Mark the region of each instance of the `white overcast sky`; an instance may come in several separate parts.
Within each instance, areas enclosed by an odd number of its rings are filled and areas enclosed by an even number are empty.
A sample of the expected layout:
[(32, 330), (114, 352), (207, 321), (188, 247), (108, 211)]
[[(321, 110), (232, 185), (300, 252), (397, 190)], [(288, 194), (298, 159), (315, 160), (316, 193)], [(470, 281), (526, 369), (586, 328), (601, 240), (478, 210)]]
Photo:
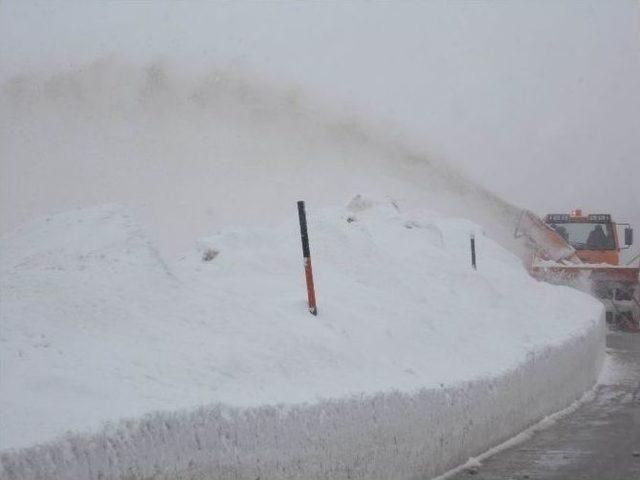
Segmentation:
[(310, 93), (346, 105), (349, 110), (383, 124), (460, 167), (494, 191), (519, 204), (542, 213), (581, 206), (590, 211), (610, 211), (619, 218), (633, 221), (640, 228), (640, 2), (631, 0), (535, 1), (278, 2), (58, 1), (0, 1), (0, 79), (28, 70), (59, 69), (113, 54), (137, 61), (150, 61), (162, 57), (196, 69), (212, 65), (241, 65), (287, 85), (300, 85)]

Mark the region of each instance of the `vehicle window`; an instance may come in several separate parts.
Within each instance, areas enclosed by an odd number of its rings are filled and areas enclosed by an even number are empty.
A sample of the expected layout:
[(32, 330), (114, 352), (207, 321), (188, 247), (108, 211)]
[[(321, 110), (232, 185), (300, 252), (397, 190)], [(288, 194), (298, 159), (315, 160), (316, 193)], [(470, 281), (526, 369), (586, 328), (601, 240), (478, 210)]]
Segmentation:
[(610, 224), (602, 223), (577, 223), (550, 224), (561, 236), (577, 250), (611, 250), (615, 249), (615, 242), (611, 226)]

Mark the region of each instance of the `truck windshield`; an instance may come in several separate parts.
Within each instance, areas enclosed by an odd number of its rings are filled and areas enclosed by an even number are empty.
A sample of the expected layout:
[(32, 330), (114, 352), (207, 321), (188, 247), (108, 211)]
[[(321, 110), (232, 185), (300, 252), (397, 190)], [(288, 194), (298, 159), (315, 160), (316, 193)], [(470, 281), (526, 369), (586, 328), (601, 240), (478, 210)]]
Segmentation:
[(571, 223), (551, 223), (550, 226), (557, 232), (570, 244), (577, 250), (615, 250), (615, 241), (611, 225), (606, 223), (573, 222)]

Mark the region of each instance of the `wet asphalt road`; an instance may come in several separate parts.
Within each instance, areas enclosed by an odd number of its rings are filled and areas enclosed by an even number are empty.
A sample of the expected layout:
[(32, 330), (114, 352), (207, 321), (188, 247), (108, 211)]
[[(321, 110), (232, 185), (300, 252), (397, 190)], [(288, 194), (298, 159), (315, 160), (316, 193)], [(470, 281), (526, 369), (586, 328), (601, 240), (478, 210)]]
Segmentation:
[(455, 480), (507, 480), (511, 479), (578, 480), (640, 480), (640, 334), (610, 333), (607, 338), (608, 363), (603, 376), (603, 384), (597, 387), (595, 397), (547, 429), (534, 433), (531, 438), (484, 460), (480, 468), (463, 471), (449, 478)]

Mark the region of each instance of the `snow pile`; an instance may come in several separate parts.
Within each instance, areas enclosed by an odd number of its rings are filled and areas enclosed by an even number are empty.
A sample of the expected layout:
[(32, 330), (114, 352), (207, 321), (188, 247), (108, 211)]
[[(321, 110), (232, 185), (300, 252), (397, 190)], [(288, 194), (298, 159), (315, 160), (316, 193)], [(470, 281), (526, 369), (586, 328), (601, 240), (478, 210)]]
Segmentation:
[[(573, 290), (537, 282), (528, 276), (518, 259), (493, 240), (521, 255), (525, 250), (512, 237), (519, 209), (472, 183), (449, 168), (374, 131), (356, 119), (342, 119), (328, 108), (315, 108), (297, 91), (274, 88), (246, 73), (215, 69), (202, 77), (182, 76), (160, 63), (139, 67), (108, 59), (71, 71), (48, 75), (24, 75), (1, 86), (0, 105), (0, 386), (2, 478), (332, 478), (382, 478), (436, 474), (507, 438), (540, 417), (566, 406), (595, 382), (603, 347), (599, 303)], [(295, 201), (306, 199), (320, 315), (307, 314)], [(470, 269), (469, 234), (476, 235), (479, 271)], [(24, 224), (41, 214), (51, 216)]]
[[(219, 403), (241, 416), (274, 411), (257, 408), (263, 405), (294, 405), (313, 420), (325, 410), (314, 405), (340, 405), (332, 420), (343, 422), (362, 395), (417, 409), (413, 421), (444, 398), (433, 393), (464, 391), (469, 404), (476, 402), (471, 386), (497, 385), (526, 402), (531, 414), (495, 433), (501, 437), (572, 400), (594, 382), (598, 363), (601, 304), (577, 291), (534, 281), (522, 268), (518, 259), (482, 234), (481, 229), (469, 221), (446, 217), (392, 200), (357, 197), (345, 208), (315, 209), (309, 204), (309, 222), (320, 315), (314, 318), (307, 313), (295, 204), (290, 205), (290, 221), (268, 228), (228, 228), (201, 240), (195, 248), (167, 266), (124, 207), (111, 205), (59, 214), (27, 224), (1, 240), (0, 295), (2, 299), (0, 367), (3, 450), (51, 440), (68, 430), (97, 432), (103, 422), (141, 415), (149, 411), (182, 409)], [(189, 436), (187, 424), (210, 410), (170, 415)], [(563, 354), (565, 368), (557, 364), (557, 380), (537, 368)], [(476, 233), (479, 270), (470, 269), (469, 234)], [(293, 428), (288, 408), (277, 410), (289, 420), (264, 431)], [(123, 424), (127, 435), (142, 435), (139, 424)], [(415, 395), (432, 398), (426, 404), (415, 405)], [(521, 368), (533, 370), (530, 388)], [(443, 419), (443, 429), (462, 428)], [(504, 378), (520, 378), (517, 389)], [(539, 395), (550, 395), (551, 401), (537, 401)], [(223, 419), (231, 429), (234, 423), (221, 413)], [(390, 426), (399, 419), (390, 411)], [(545, 382), (558, 382), (550, 392)]]
[(548, 414), (569, 404), (594, 383), (602, 358), (603, 329), (594, 329), (585, 336), (572, 339), (559, 348), (549, 348), (529, 356), (521, 366), (498, 377), (481, 379), (456, 386), (421, 390), (414, 393), (389, 392), (290, 406), (281, 405), (242, 409), (218, 405), (188, 411), (150, 414), (137, 421), (127, 421), (94, 435), (70, 435), (54, 443), (1, 455), (3, 477), (9, 480), (54, 479), (158, 479), (222, 479), (372, 479), (431, 478), (503, 441)]

